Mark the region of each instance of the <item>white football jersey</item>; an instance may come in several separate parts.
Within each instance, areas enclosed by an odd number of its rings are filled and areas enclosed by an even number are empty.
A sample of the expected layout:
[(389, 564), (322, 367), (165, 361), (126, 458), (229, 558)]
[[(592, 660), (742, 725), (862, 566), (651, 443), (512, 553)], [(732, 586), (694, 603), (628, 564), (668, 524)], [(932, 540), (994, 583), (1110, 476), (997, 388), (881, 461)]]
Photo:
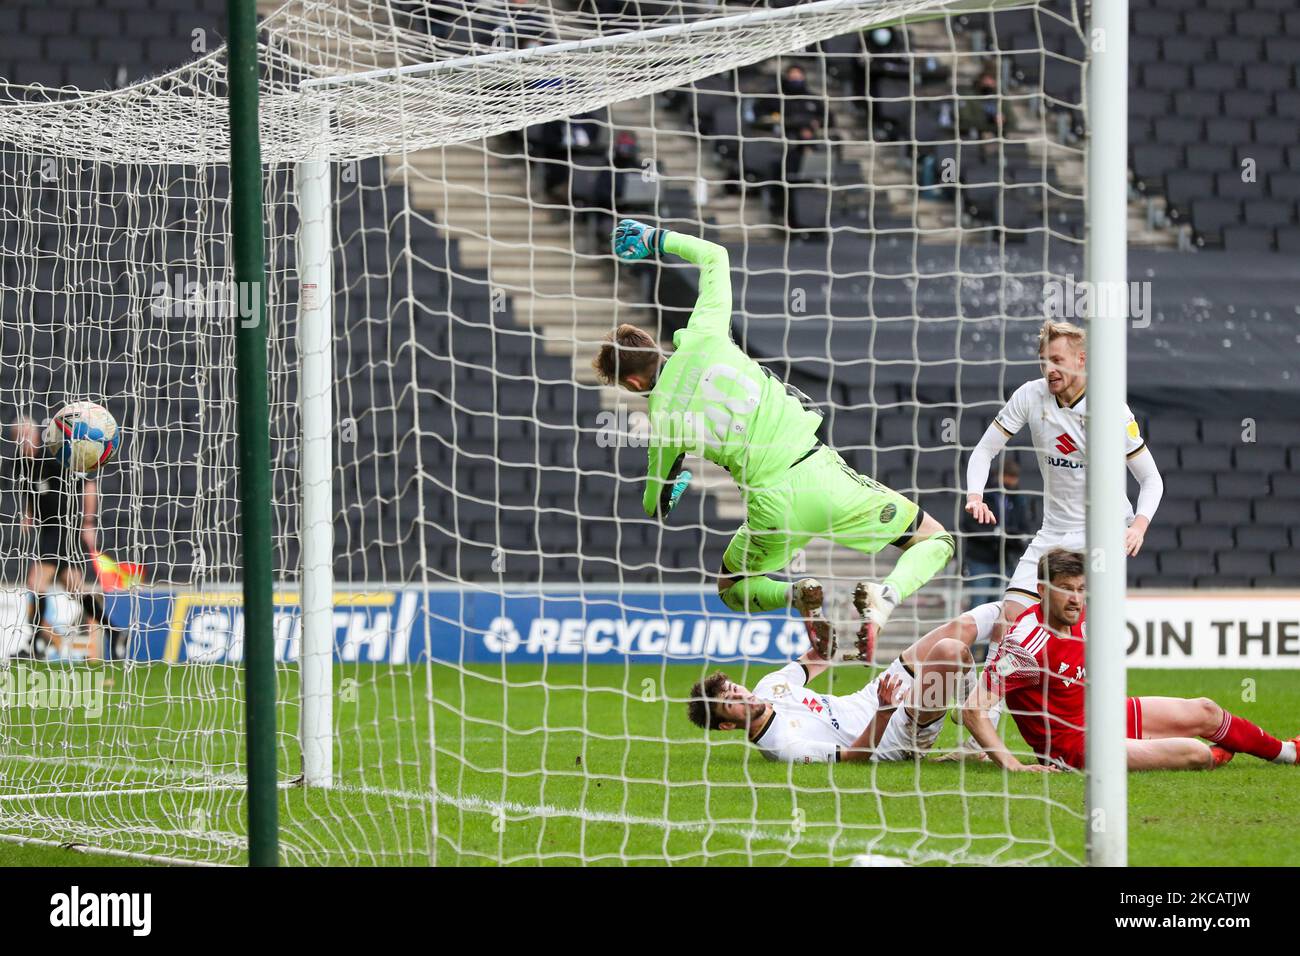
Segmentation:
[[(866, 729), (879, 710), (879, 685), (886, 675), (898, 681), (901, 694), (909, 694), (914, 678), (899, 657), (861, 689), (847, 696), (823, 695), (806, 688), (806, 670), (796, 661), (761, 678), (753, 694), (771, 705), (773, 712), (753, 743), (768, 760), (795, 763), (834, 763), (839, 747), (851, 747)], [(931, 747), (942, 730), (942, 718), (920, 728), (914, 727), (904, 708), (898, 707), (885, 728), (872, 760), (904, 760)], [(1003, 612), (1001, 601), (977, 606), (964, 614), (976, 624), (976, 641), (987, 640)]]
[(850, 697), (840, 697), (815, 692), (806, 687), (806, 672), (801, 664), (794, 662), (763, 677), (754, 689), (755, 696), (771, 704), (772, 714), (754, 743), (768, 760), (796, 763), (826, 763), (835, 761), (838, 747), (850, 747), (868, 726), (877, 708), (868, 705), (861, 692)]
[[(1043, 478), (1044, 496), (1043, 530), (1056, 533), (1082, 531), (1085, 527), (1086, 481), (1086, 393), (1082, 393), (1067, 407), (1049, 392), (1046, 379), (1038, 378), (1020, 386), (995, 419), (995, 424), (1010, 438), (1028, 424)], [(1132, 458), (1143, 451), (1146, 446), (1132, 413), (1125, 404), (1127, 457)], [(1127, 508), (1127, 519), (1131, 521), (1133, 513), (1131, 503)]]

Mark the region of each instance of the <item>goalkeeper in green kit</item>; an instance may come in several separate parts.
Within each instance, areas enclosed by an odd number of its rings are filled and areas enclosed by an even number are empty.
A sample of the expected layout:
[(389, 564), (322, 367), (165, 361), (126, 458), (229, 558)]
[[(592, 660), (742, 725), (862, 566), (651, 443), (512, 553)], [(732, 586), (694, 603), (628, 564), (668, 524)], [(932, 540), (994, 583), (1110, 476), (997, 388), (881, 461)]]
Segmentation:
[[(652, 335), (626, 323), (609, 335), (592, 364), (602, 382), (648, 394), (651, 429), (644, 506), (647, 514), (665, 516), (675, 505), (692, 477), (682, 466), (685, 454), (699, 454), (726, 469), (739, 486), (746, 504), (746, 520), (725, 550), (717, 591), (726, 605), (736, 611), (767, 612), (794, 607), (804, 619), (815, 648), (838, 659), (871, 661), (877, 637), (895, 607), (941, 570), (954, 554), (953, 539), (939, 523), (901, 495), (850, 468), (837, 452), (817, 440), (821, 417), (798, 392), (775, 378), (731, 341), (732, 297), (727, 249), (705, 240), (623, 219), (613, 233), (615, 255), (626, 262), (672, 253), (700, 266), (698, 299), (687, 326), (673, 337), (674, 352), (666, 356)], [(817, 536), (871, 555), (892, 544), (903, 552), (894, 570), (882, 583), (858, 583), (853, 602), (864, 619), (855, 638), (839, 641), (823, 610), (823, 588), (810, 577), (791, 584), (767, 576), (786, 567), (797, 550)]]

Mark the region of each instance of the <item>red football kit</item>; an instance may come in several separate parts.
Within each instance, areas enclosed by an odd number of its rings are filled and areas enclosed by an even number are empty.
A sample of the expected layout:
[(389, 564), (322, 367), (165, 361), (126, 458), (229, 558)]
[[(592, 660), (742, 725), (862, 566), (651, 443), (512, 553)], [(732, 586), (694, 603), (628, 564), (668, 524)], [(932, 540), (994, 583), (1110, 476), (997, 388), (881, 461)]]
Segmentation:
[[(1086, 685), (1085, 648), (1086, 626), (1084, 616), (1065, 634), (1052, 634), (1044, 624), (1041, 604), (1026, 610), (1017, 620), (984, 672), (985, 685), (991, 690), (1000, 690), (1022, 736), (1043, 763), (1049, 758), (1077, 769), (1083, 769), (1085, 754), (1084, 724)], [(1142, 732), (1140, 698), (1132, 697), (1127, 700), (1127, 737), (1140, 740)]]

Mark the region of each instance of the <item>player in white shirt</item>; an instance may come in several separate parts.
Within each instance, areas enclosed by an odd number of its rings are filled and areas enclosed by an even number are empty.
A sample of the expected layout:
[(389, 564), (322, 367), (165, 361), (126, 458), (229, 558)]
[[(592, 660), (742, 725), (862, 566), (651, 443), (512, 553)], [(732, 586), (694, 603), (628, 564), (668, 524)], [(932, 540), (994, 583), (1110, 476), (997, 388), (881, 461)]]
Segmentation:
[[(1015, 434), (1028, 425), (1044, 482), (1043, 525), (1020, 558), (1005, 595), (1003, 621), (992, 638), (996, 644), (1003, 630), (1037, 601), (1037, 569), (1040, 558), (1054, 547), (1083, 551), (1085, 544), (1086, 456), (1086, 343), (1084, 330), (1067, 322), (1048, 321), (1043, 324), (1039, 339), (1039, 353), (1043, 376), (1020, 386), (994, 420), (970, 456), (967, 471), (967, 511), (981, 524), (997, 523), (992, 512), (982, 499), (992, 462)], [(1160, 473), (1130, 410), (1125, 406), (1128, 468), (1140, 484), (1136, 512), (1129, 506), (1125, 545), (1128, 556), (1137, 555), (1164, 491)]]
[(703, 729), (724, 731), (745, 730), (749, 739), (768, 760), (793, 763), (825, 763), (843, 761), (894, 761), (911, 759), (927, 751), (939, 736), (949, 703), (963, 697), (964, 681), (973, 665), (968, 649), (974, 641), (987, 638), (1002, 613), (999, 602), (982, 605), (933, 630), (907, 648), (885, 671), (856, 693), (840, 696), (818, 693), (807, 686), (829, 666), (822, 649), (811, 648), (800, 659), (764, 676), (751, 692), (719, 671), (693, 686), (687, 712), (692, 722)]
[[(1054, 548), (1083, 551), (1086, 538), (1086, 334), (1078, 325), (1048, 319), (1039, 334), (1039, 355), (1043, 376), (1019, 387), (996, 417), (972, 453), (968, 463), (966, 511), (982, 524), (996, 523), (996, 518), (982, 499), (992, 462), (1015, 434), (1028, 425), (1044, 483), (1043, 525), (1025, 550), (1013, 574), (1003, 600), (1003, 615), (990, 637), (989, 659), (993, 657), (1005, 631), (1031, 606), (1038, 603), (1038, 567), (1041, 557)], [(1140, 490), (1136, 510), (1128, 506), (1125, 548), (1128, 556), (1138, 555), (1163, 493), (1163, 480), (1130, 410), (1125, 406), (1128, 471), (1138, 480)], [(1003, 708), (1000, 701), (987, 715), (996, 726)], [(955, 757), (979, 751), (969, 739)]]

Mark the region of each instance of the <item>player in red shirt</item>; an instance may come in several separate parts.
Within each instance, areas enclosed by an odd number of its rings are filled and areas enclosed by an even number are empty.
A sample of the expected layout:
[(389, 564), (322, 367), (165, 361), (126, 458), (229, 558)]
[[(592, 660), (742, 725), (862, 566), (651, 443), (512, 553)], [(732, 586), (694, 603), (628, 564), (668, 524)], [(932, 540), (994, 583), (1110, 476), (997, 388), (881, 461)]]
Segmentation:
[[(1082, 770), (1085, 758), (1085, 568), (1081, 554), (1058, 548), (1048, 552), (1039, 562), (1039, 605), (1021, 613), (963, 709), (963, 724), (994, 762), (1008, 770), (1044, 771), (1066, 766)], [(1240, 751), (1275, 763), (1296, 764), (1299, 737), (1283, 742), (1252, 723), (1229, 713), (1209, 698), (1132, 697), (1127, 700), (1127, 749), (1129, 770), (1178, 769), (1214, 769)], [(1024, 765), (1009, 751), (985, 713), (1002, 696), (1027, 744), (1039, 758), (1039, 764)]]

